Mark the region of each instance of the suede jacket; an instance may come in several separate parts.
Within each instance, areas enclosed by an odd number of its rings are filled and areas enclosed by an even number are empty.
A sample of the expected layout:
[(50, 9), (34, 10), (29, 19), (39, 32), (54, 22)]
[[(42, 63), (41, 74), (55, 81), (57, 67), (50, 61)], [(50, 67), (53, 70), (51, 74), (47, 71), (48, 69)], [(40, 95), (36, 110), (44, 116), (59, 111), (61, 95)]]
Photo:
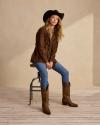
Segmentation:
[(55, 63), (58, 61), (56, 60), (55, 57), (57, 51), (58, 45), (58, 39), (57, 41), (56, 36), (57, 35), (53, 34), (51, 39), (50, 40), (50, 36), (49, 34), (46, 30), (44, 26), (42, 27), (37, 31), (36, 35), (36, 39), (35, 48), (33, 53), (31, 57), (31, 61), (32, 63), (37, 62), (44, 62), (44, 63), (52, 61)]

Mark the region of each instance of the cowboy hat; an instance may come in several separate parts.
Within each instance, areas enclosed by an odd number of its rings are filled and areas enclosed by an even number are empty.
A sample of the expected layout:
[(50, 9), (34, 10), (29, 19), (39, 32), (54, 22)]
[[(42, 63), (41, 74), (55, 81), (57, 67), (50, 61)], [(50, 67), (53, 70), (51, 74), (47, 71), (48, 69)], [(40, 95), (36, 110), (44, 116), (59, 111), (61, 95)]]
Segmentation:
[(59, 16), (61, 20), (63, 19), (64, 15), (64, 13), (61, 13), (57, 10), (49, 10), (45, 12), (43, 16), (43, 21), (46, 22), (46, 21), (50, 16), (55, 15)]

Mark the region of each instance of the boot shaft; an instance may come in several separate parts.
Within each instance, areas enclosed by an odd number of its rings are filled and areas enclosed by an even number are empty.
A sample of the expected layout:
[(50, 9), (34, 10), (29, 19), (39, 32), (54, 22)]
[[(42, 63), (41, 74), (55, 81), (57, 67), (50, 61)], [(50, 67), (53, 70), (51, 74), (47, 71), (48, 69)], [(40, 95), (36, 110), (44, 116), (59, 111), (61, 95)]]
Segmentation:
[(63, 97), (70, 96), (70, 81), (69, 83), (65, 82), (67, 83), (63, 82), (62, 89), (63, 93)]
[(41, 89), (42, 102), (47, 103), (48, 103), (49, 97), (49, 89)]
[(42, 109), (45, 114), (51, 114), (49, 107), (49, 87), (48, 87), (45, 89), (41, 88), (41, 92), (42, 100)]

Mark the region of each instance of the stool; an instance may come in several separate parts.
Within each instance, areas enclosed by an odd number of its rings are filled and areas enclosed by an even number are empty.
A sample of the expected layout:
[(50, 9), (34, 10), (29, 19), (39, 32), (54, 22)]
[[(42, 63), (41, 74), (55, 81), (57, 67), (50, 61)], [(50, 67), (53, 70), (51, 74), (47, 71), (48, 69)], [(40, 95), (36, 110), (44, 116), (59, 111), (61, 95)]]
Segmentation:
[[(41, 73), (37, 72), (37, 77), (32, 79), (31, 83), (30, 84), (30, 94), (29, 101), (29, 105), (31, 105), (31, 102), (33, 98), (33, 91), (41, 91), (40, 80), (40, 74)], [(32, 64), (34, 63), (30, 64), (30, 67), (35, 68), (34, 64)], [(35, 85), (36, 80), (38, 80), (39, 85)]]

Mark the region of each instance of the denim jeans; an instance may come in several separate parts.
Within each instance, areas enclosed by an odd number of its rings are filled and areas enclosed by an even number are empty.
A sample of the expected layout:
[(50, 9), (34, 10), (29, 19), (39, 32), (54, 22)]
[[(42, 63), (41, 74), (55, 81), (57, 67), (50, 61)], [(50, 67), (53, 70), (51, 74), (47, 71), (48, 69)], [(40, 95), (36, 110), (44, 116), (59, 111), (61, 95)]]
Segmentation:
[[(48, 71), (45, 63), (40, 62), (36, 62), (35, 64), (34, 62), (35, 67), (36, 67), (40, 74), (41, 82), (41, 86), (42, 88), (46, 88), (48, 85), (49, 84), (48, 79)], [(62, 83), (65, 82), (63, 83), (68, 83), (69, 81), (69, 71), (58, 62), (52, 67), (52, 69), (60, 74), (62, 78)]]

